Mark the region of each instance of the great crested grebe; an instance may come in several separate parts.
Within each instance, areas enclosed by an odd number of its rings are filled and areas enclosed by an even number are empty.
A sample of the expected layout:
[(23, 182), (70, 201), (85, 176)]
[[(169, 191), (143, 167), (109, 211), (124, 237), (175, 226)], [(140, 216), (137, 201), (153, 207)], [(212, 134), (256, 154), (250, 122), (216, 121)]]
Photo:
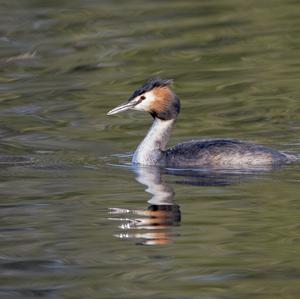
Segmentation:
[(124, 103), (109, 111), (106, 115), (111, 115), (131, 109), (134, 110), (150, 112), (154, 120), (153, 124), (146, 136), (137, 148), (133, 156), (132, 162), (135, 164), (148, 165), (155, 165), (173, 167), (198, 167), (221, 168), (236, 168), (255, 167), (285, 163), (296, 160), (296, 156), (277, 151), (270, 148), (250, 143), (237, 140), (222, 139), (208, 140), (193, 140), (179, 144), (167, 149), (166, 146), (180, 110), (180, 101), (176, 94), (171, 90), (170, 85), (173, 80), (164, 80), (157, 78), (150, 80), (132, 94), (126, 103)]

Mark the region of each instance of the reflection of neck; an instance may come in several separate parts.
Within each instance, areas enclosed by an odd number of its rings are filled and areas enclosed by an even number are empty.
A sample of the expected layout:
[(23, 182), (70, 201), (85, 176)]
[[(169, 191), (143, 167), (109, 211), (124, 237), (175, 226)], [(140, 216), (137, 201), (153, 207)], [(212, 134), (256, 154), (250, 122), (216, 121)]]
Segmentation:
[(132, 162), (134, 163), (146, 165), (153, 165), (164, 164), (163, 157), (164, 159), (164, 151), (170, 136), (173, 127), (175, 123), (175, 119), (166, 120), (162, 120), (156, 117), (151, 127), (146, 136), (143, 140), (139, 145), (134, 154)]
[(136, 180), (142, 184), (147, 186), (146, 191), (154, 196), (147, 202), (153, 205), (174, 205), (173, 199), (174, 193), (171, 187), (164, 182), (162, 178), (160, 169), (156, 167), (139, 167), (135, 169), (138, 175), (137, 174)]

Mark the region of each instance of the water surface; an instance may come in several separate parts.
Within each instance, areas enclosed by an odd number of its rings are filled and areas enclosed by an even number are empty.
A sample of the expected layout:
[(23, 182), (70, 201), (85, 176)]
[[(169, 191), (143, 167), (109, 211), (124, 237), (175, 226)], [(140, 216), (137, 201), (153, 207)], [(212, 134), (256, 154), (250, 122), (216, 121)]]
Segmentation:
[(151, 123), (151, 117), (133, 112), (108, 118), (105, 112), (123, 101), (149, 77), (158, 76), (175, 79), (174, 87), (182, 102), (182, 112), (169, 145), (194, 138), (237, 138), (251, 141), (287, 151), (299, 153), (300, 135), (299, 103), (300, 39), (299, 3), (295, 1), (165, 1), (66, 1), (3, 0), (0, 12), (0, 190), (1, 194), (0, 209), (0, 298), (237, 298), (298, 298), (300, 270), (299, 251), (299, 163), (268, 171), (250, 172), (173, 171), (149, 168), (132, 168), (129, 157)]

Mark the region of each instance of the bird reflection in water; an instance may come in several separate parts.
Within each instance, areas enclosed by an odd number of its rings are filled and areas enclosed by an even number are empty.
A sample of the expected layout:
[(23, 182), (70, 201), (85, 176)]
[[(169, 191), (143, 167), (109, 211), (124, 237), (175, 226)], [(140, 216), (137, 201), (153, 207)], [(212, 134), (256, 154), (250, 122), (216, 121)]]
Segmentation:
[[(116, 235), (116, 237), (127, 239), (136, 239), (140, 240), (137, 244), (150, 245), (156, 245), (169, 244), (175, 235), (171, 227), (180, 225), (181, 217), (181, 213), (179, 207), (174, 201), (174, 193), (171, 187), (164, 182), (163, 175), (165, 174), (174, 176), (173, 182), (176, 184), (186, 184), (200, 187), (217, 186), (221, 187), (240, 183), (251, 178), (258, 177), (275, 169), (272, 167), (265, 167), (246, 169), (213, 170), (197, 169), (170, 169), (155, 167), (138, 166), (134, 168), (136, 175), (136, 180), (140, 183), (147, 186), (146, 192), (152, 194), (152, 198), (147, 202), (150, 204), (146, 210), (134, 210), (114, 208), (110, 208), (110, 214), (115, 216), (109, 220), (116, 220), (121, 222), (119, 227), (123, 232)], [(122, 218), (116, 218), (117, 215), (122, 215)]]
[(173, 238), (176, 234), (172, 231), (172, 227), (179, 225), (181, 218), (181, 214), (179, 206), (173, 201), (174, 193), (171, 187), (165, 183), (162, 176), (161, 169), (157, 167), (137, 167), (133, 170), (137, 173), (136, 180), (140, 183), (147, 186), (146, 192), (150, 193), (152, 196), (148, 202), (149, 204), (148, 208), (144, 210), (134, 210), (114, 208), (110, 209), (110, 214), (115, 216), (122, 215), (122, 218), (118, 218), (114, 217), (109, 219), (120, 221), (120, 225), (119, 228), (124, 231), (114, 236), (124, 239), (138, 239), (138, 244), (147, 245), (163, 245), (171, 243)]

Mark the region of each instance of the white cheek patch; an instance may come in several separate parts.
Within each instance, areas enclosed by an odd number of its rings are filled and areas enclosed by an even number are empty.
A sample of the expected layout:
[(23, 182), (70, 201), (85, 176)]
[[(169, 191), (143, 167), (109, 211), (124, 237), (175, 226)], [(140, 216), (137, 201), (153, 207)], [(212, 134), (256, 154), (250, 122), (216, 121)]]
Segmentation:
[(139, 96), (134, 99), (134, 101), (139, 101), (142, 96), (146, 97), (145, 98), (145, 99), (140, 101), (140, 103), (139, 103), (132, 108), (133, 110), (144, 111), (150, 111), (151, 102), (152, 104), (155, 100), (155, 96), (153, 92), (151, 91), (148, 92), (144, 93), (144, 94)]

